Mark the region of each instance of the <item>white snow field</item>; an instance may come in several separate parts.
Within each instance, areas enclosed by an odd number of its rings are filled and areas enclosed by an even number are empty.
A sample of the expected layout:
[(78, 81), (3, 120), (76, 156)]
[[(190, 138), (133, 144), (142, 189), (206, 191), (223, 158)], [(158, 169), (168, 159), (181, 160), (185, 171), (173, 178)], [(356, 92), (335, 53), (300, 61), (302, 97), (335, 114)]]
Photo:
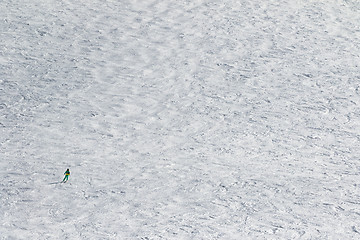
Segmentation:
[[(360, 0), (67, 0), (0, 0), (0, 202), (0, 239), (234, 239), (360, 239)], [(66, 184), (59, 183), (68, 167), (72, 174)]]

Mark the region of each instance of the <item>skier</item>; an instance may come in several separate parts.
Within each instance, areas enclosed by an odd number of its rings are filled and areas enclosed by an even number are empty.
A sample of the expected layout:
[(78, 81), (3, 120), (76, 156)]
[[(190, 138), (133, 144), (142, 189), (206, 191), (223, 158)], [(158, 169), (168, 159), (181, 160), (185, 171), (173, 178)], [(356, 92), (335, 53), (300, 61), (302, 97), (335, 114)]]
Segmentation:
[(64, 174), (65, 176), (62, 182), (66, 182), (67, 181), (70, 174), (70, 172), (68, 168)]

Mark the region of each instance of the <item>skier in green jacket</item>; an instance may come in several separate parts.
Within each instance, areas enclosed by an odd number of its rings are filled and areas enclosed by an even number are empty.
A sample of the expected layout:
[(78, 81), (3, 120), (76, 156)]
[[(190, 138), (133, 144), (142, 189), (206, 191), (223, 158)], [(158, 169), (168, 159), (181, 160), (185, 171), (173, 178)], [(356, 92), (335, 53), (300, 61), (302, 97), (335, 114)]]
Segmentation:
[(70, 172), (68, 168), (64, 174), (65, 176), (62, 182), (66, 182), (67, 181), (69, 176), (70, 176)]

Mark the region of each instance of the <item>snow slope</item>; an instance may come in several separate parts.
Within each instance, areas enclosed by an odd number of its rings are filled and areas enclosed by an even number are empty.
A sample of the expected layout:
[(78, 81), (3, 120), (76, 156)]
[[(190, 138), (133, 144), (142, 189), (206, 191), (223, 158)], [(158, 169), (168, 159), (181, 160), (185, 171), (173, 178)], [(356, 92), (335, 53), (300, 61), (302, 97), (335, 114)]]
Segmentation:
[[(360, 55), (360, 2), (356, 0), (293, 1), (289, 0), (171, 0), (167, 1), (147, 0), (3, 0), (0, 4), (0, 147), (0, 239), (328, 239), (360, 239)], [(67, 184), (59, 184), (67, 167), (72, 173)]]

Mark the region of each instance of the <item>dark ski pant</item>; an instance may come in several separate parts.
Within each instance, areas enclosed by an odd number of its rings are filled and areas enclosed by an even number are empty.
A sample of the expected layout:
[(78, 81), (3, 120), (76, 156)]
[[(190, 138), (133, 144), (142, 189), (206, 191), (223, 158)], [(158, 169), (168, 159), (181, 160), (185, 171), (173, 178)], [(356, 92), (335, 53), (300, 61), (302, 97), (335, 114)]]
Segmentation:
[(69, 175), (65, 175), (64, 180), (63, 178), (63, 182), (68, 180)]

